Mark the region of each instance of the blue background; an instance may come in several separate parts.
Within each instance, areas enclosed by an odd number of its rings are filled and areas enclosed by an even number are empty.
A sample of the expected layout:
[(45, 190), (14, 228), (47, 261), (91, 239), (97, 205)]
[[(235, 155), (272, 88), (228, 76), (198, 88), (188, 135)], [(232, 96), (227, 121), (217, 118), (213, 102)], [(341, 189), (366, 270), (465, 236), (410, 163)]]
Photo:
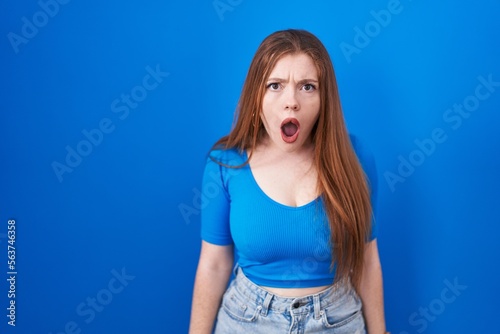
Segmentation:
[[(374, 21), (376, 14), (392, 5), (387, 1), (354, 2), (342, 1), (219, 1), (226, 4), (226, 11), (218, 13), (212, 1), (73, 1), (51, 8), (53, 17), (39, 13), (43, 7), (37, 1), (2, 1), (1, 5), (0, 219), (0, 332), (5, 333), (79, 333), (120, 333), (187, 333), (193, 284), (200, 245), (199, 190), (206, 152), (214, 141), (229, 131), (242, 84), (252, 57), (262, 39), (275, 30), (300, 27), (315, 33), (327, 47), (334, 63), (348, 128), (373, 149), (378, 165), (380, 191), (378, 204), (379, 246), (383, 266), (387, 325), (393, 333), (500, 333), (497, 323), (498, 295), (500, 214), (499, 203), (500, 87), (496, 86), (462, 122), (446, 120), (447, 110), (474, 95), (480, 77), (500, 82), (500, 2), (401, 0), (398, 10), (383, 27)], [(16, 327), (7, 326), (7, 219), (16, 219), (17, 235)], [(113, 130), (95, 138), (96, 146), (79, 146), (87, 155), (59, 180), (52, 163), (66, 164), (67, 146), (74, 150), (86, 138), (82, 131), (95, 129), (107, 118)], [(392, 187), (385, 177), (389, 171), (397, 175), (401, 157), (408, 160), (411, 154), (419, 166)], [(426, 154), (420, 153), (415, 141), (430, 138), (433, 131), (441, 128), (447, 138)], [(126, 114), (111, 106), (124, 95), (132, 92), (142, 100)], [(166, 72), (153, 90), (141, 89), (148, 67)], [(11, 44), (12, 33), (22, 36), (23, 25), (34, 20), (41, 26), (19, 45)], [(93, 316), (78, 314), (79, 305), (89, 312), (92, 297), (104, 303)], [(128, 274), (126, 285), (118, 283), (113, 272)], [(347, 56), (340, 45), (357, 46), (357, 52)], [(356, 35), (368, 28), (368, 41)], [(454, 293), (447, 286), (460, 285)]]

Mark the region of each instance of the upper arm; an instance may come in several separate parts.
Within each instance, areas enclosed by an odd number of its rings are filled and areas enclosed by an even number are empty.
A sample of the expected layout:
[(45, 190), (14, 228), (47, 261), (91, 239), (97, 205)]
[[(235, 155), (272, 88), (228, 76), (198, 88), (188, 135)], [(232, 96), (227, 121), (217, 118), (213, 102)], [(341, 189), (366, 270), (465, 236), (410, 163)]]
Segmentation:
[(209, 243), (222, 246), (225, 245), (231, 245), (233, 242), (231, 235), (229, 222), (230, 204), (230, 197), (224, 180), (223, 169), (218, 163), (209, 158), (206, 164), (202, 182), (201, 203), (201, 238)]
[(233, 252), (233, 245), (223, 245), (223, 246), (212, 244), (203, 240), (202, 239), (202, 243), (200, 255), (199, 266), (208, 269), (227, 270), (231, 270), (233, 266), (234, 257)]
[(375, 266), (376, 267), (380, 267), (380, 260), (379, 256), (377, 240), (375, 239), (374, 239), (365, 244), (364, 257), (364, 263), (365, 267), (371, 267)]
[(370, 149), (359, 140), (356, 136), (350, 135), (351, 142), (363, 170), (366, 176), (370, 192), (370, 200), (372, 209), (371, 232), (369, 236), (369, 242), (370, 242), (376, 239), (378, 233), (377, 218), (377, 209), (378, 187), (378, 177), (375, 159)]

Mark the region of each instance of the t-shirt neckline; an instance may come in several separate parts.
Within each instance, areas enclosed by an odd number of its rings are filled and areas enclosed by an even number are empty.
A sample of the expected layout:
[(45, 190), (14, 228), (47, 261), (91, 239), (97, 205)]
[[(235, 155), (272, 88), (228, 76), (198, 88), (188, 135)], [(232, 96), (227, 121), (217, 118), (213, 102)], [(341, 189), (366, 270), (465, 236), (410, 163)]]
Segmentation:
[(313, 205), (314, 205), (321, 200), (321, 196), (319, 196), (307, 203), (299, 206), (293, 206), (287, 205), (277, 201), (269, 196), (260, 186), (256, 180), (253, 174), (250, 163), (248, 160), (248, 157), (247, 150), (244, 150), (243, 153), (244, 161), (248, 161), (247, 168), (248, 166), (248, 173), (250, 174), (250, 178), (255, 187), (256, 187), (263, 197), (264, 197), (269, 201), (279, 206), (289, 210), (299, 210), (307, 208)]

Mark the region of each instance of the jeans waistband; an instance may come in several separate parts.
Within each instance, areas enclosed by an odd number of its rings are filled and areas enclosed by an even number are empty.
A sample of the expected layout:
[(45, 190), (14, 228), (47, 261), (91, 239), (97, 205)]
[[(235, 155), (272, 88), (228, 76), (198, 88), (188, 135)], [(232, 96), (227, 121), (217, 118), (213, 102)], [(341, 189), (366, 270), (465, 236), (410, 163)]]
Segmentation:
[(238, 293), (248, 299), (262, 306), (263, 313), (267, 314), (268, 310), (272, 310), (276, 312), (289, 312), (293, 313), (308, 312), (314, 312), (315, 318), (319, 318), (321, 310), (330, 306), (335, 303), (342, 304), (343, 297), (354, 288), (348, 283), (337, 282), (326, 289), (317, 293), (300, 297), (285, 297), (276, 295), (264, 289), (250, 281), (244, 274), (241, 268), (235, 267), (234, 271), (236, 276), (232, 284)]

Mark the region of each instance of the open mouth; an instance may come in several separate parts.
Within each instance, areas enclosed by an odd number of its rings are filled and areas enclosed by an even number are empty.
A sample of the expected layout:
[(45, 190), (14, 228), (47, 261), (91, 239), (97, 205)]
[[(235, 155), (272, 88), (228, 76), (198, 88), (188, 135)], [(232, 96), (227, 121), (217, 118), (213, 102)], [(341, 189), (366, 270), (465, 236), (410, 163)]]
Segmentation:
[(281, 135), (283, 140), (287, 143), (292, 143), (296, 141), (298, 137), (300, 130), (300, 124), (297, 119), (293, 118), (286, 118), (281, 124)]

